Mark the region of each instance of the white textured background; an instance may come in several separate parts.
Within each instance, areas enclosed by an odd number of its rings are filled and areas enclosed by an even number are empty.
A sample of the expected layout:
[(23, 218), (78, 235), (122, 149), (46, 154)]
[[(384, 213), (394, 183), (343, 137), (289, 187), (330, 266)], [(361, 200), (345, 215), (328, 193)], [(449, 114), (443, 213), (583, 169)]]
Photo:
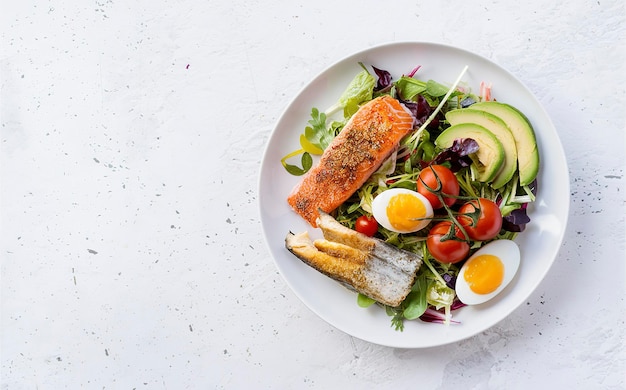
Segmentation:
[[(621, 389), (625, 388), (625, 202), (626, 12), (623, 0), (550, 2), (542, 1), (316, 1), (68, 1), (1, 0), (1, 134), (1, 389), (343, 388), (526, 389)], [(296, 93), (321, 70), (348, 54), (382, 43), (408, 40), (441, 42), (473, 51), (505, 67), (532, 90), (550, 115), (560, 135), (569, 163), (572, 198), (570, 220), (561, 252), (546, 279), (522, 307), (490, 330), (457, 344), (422, 350), (401, 350), (372, 345), (339, 332), (315, 316), (288, 290), (263, 243), (257, 208), (257, 176), (263, 149), (276, 120)]]

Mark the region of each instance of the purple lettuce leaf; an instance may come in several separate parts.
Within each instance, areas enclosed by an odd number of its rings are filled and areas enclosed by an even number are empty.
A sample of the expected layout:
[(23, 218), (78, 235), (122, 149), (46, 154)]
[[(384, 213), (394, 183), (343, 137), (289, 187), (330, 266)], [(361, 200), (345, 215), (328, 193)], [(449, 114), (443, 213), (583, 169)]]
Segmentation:
[[(527, 211), (528, 203), (523, 203), (520, 208), (514, 210), (510, 212), (507, 216), (503, 217), (503, 223), (502, 228), (507, 231), (511, 232), (515, 232), (519, 233), (524, 231), (526, 226), (530, 221), (530, 217), (528, 216)], [(536, 179), (528, 185), (528, 187), (533, 195), (537, 195), (537, 191), (538, 183)]]
[[(421, 95), (416, 95), (417, 101), (409, 100), (405, 100), (399, 97), (399, 99), (412, 113), (416, 120), (415, 127), (419, 127), (425, 122), (426, 122), (434, 110), (434, 108), (429, 105), (425, 98)], [(437, 116), (429, 123), (428, 128), (438, 128), (439, 124), (439, 116)]]
[(374, 92), (378, 92), (386, 89), (390, 87), (392, 82), (392, 77), (390, 73), (388, 71), (381, 69), (372, 66), (373, 69), (378, 78), (377, 84), (374, 89)]
[(455, 289), (456, 281), (456, 276), (448, 273), (444, 273), (442, 276), (445, 282), (446, 282), (446, 286), (453, 290)]
[(412, 78), (415, 74), (421, 67), (421, 65), (419, 65), (415, 67), (407, 76), (407, 77), (411, 77)]
[(527, 204), (523, 204), (520, 208), (514, 210), (509, 214), (503, 218), (502, 228), (507, 231), (514, 232), (522, 232), (525, 230), (526, 224), (530, 222), (530, 218), (527, 214)]
[[(428, 307), (424, 313), (418, 318), (425, 322), (439, 323), (441, 324), (445, 323), (446, 317), (445, 313), (445, 309), (436, 310), (432, 307)], [(450, 312), (457, 310), (468, 305), (463, 303), (456, 297), (450, 307)], [(459, 324), (460, 322), (450, 318), (450, 324)]]
[(462, 169), (471, 165), (472, 161), (469, 155), (477, 152), (479, 148), (478, 144), (474, 139), (469, 138), (455, 139), (452, 146), (440, 152), (430, 164), (441, 164), (445, 162), (450, 162), (450, 168), (453, 172), (457, 172)]
[[(445, 313), (441, 312), (430, 307), (426, 309), (423, 315), (418, 318), (425, 322), (444, 324), (446, 321), (446, 317)], [(460, 322), (455, 320), (449, 319), (450, 324), (459, 324)]]

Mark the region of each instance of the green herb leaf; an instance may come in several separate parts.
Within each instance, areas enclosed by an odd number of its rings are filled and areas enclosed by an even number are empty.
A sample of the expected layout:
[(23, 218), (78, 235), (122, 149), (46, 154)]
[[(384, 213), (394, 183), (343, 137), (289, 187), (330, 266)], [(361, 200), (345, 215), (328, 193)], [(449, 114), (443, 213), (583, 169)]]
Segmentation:
[[(295, 176), (300, 176), (306, 173), (312, 167), (313, 161), (311, 155), (307, 152), (302, 149), (291, 153), (281, 159), (281, 163), (286, 170), (291, 174)], [(287, 159), (296, 155), (302, 153), (301, 162), (302, 168), (295, 165), (289, 164), (286, 161)]]
[(448, 92), (449, 88), (433, 80), (428, 80), (426, 83), (426, 93), (434, 97), (440, 97), (444, 96)]
[(366, 308), (370, 306), (376, 302), (375, 300), (360, 293), (358, 293), (357, 298), (357, 304), (361, 307)]
[(303, 169), (306, 173), (312, 167), (313, 161), (311, 156), (309, 153), (305, 152), (302, 157), (301, 159), (302, 167), (303, 165)]
[(313, 145), (323, 150), (328, 146), (333, 139), (335, 135), (333, 130), (329, 130), (326, 125), (326, 120), (327, 118), (325, 113), (320, 113), (318, 109), (314, 107), (311, 112), (311, 118), (308, 122), (310, 126), (305, 127), (304, 136)]
[[(358, 110), (358, 105), (363, 102), (371, 100), (373, 95), (373, 91), (376, 84), (376, 78), (372, 76), (365, 68), (357, 74), (343, 92), (338, 101), (339, 106), (352, 113), (356, 112), (356, 107)], [(363, 63), (359, 65), (363, 67)]]
[(426, 310), (428, 306), (427, 300), (427, 296), (429, 284), (429, 281), (425, 273), (421, 273), (416, 280), (415, 284), (413, 285), (412, 290), (405, 299), (403, 303), (404, 308), (404, 312), (403, 314), (406, 319), (411, 320), (419, 318)]
[(344, 111), (343, 113), (345, 118), (349, 118), (350, 117), (356, 113), (360, 107), (359, 105), (360, 103), (355, 99), (353, 100), (348, 100), (345, 105), (344, 107)]
[(396, 331), (403, 331), (404, 329), (404, 318), (403, 311), (387, 306), (385, 306), (386, 311), (387, 315), (392, 317), (391, 322), (392, 326), (394, 327)]
[(406, 76), (403, 76), (395, 82), (394, 85), (399, 93), (403, 99), (408, 100), (415, 100), (416, 95), (424, 93), (427, 89), (427, 85), (423, 81)]
[(330, 116), (343, 109), (344, 111), (344, 119), (350, 117), (358, 108), (358, 106), (362, 103), (373, 99), (373, 91), (376, 84), (376, 79), (367, 70), (361, 62), (360, 64), (363, 70), (357, 74), (346, 88), (336, 103), (325, 111), (326, 116)]

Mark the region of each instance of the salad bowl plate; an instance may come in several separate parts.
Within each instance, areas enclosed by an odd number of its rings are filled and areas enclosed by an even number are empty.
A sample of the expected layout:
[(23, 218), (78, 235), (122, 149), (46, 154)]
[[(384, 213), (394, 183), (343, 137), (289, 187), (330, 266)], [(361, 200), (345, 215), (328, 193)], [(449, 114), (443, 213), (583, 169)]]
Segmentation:
[[(260, 215), (265, 241), (280, 273), (293, 292), (307, 307), (332, 326), (354, 337), (376, 344), (399, 348), (425, 348), (450, 344), (473, 336), (499, 323), (527, 300), (548, 273), (558, 254), (566, 229), (570, 199), (568, 169), (563, 149), (556, 130), (545, 110), (526, 86), (512, 74), (488, 59), (460, 48), (435, 43), (415, 42), (398, 42), (372, 47), (350, 55), (329, 66), (309, 82), (286, 107), (273, 129), (264, 152), (258, 183)], [(351, 80), (362, 69), (359, 63), (387, 70), (395, 77), (407, 74), (416, 67), (420, 67), (415, 76), (423, 80), (431, 79), (449, 86), (467, 65), (460, 85), (477, 93), (482, 82), (491, 84), (493, 97), (516, 107), (526, 115), (534, 129), (540, 154), (540, 166), (537, 178), (538, 193), (535, 201), (529, 206), (528, 213), (531, 221), (515, 240), (521, 251), (521, 262), (515, 278), (497, 297), (484, 304), (464, 307), (453, 312), (453, 320), (460, 322), (447, 325), (418, 321), (405, 321), (404, 331), (396, 331), (384, 309), (375, 305), (365, 308), (357, 306), (357, 294), (306, 265), (285, 249), (285, 238), (288, 232), (309, 231), (313, 238), (317, 232), (294, 212), (286, 202), (287, 195), (301, 178), (288, 173), (280, 163), (281, 157), (299, 148), (299, 135), (307, 125), (313, 106), (322, 110), (333, 105)]]

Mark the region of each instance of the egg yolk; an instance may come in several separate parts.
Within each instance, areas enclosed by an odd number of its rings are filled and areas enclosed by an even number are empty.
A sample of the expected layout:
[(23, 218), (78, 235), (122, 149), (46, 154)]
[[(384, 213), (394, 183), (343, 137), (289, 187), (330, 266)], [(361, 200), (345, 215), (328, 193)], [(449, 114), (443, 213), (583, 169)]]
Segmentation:
[(424, 222), (418, 219), (426, 217), (426, 207), (420, 199), (410, 194), (399, 194), (394, 196), (390, 199), (386, 209), (387, 216), (390, 224), (397, 230), (406, 231), (415, 230)]
[(473, 258), (468, 264), (464, 276), (464, 278), (472, 291), (478, 294), (488, 294), (496, 290), (502, 283), (504, 276), (504, 266), (499, 257), (489, 254), (484, 254)]

